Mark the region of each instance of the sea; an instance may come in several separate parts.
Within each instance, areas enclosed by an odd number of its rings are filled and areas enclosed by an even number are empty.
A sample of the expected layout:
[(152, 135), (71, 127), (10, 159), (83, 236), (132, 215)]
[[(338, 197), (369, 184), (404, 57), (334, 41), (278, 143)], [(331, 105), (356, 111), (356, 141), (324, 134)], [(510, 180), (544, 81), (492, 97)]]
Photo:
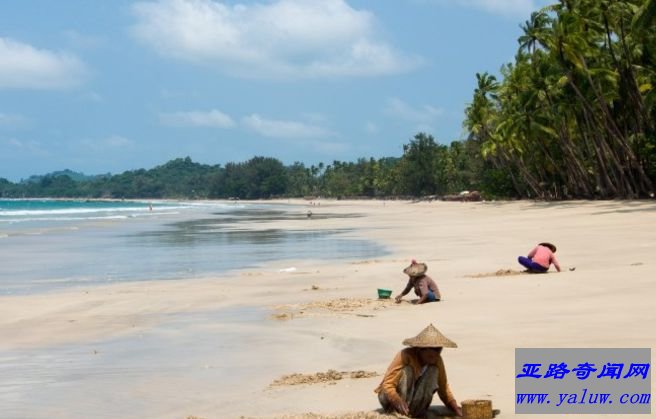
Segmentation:
[[(293, 260), (343, 260), (373, 258), (385, 254), (387, 250), (374, 242), (359, 239), (347, 229), (325, 231), (312, 227), (312, 223), (328, 216), (315, 207), (311, 218), (307, 217), (307, 205), (229, 201), (161, 201), (31, 200), (0, 200), (0, 296), (43, 294), (122, 282), (160, 280), (189, 281), (193, 278), (214, 277), (222, 281), (231, 281), (230, 271), (254, 268), (294, 271)], [(279, 329), (287, 325), (270, 319), (270, 310), (265, 307), (249, 306), (246, 298), (244, 305), (215, 310), (203, 310), (167, 315), (153, 326), (136, 328), (137, 332), (82, 341), (34, 347), (0, 349), (0, 418), (62, 419), (75, 418), (165, 418), (194, 416), (197, 403), (215, 399), (219, 406), (243, 396), (244, 392), (266, 387), (273, 371), (288, 373), (282, 365), (272, 365), (269, 357), (256, 356), (261, 347), (284, 358), (289, 343)], [(259, 227), (252, 224), (279, 219), (297, 219), (308, 223), (297, 231)], [(255, 337), (250, 331), (262, 324), (266, 326)], [(170, 411), (181, 411), (185, 415), (171, 415)], [(339, 217), (358, 217), (358, 214), (344, 214)], [(67, 327), (76, 328), (75, 318)]]
[[(386, 254), (386, 249), (374, 242), (359, 239), (348, 229), (322, 230), (311, 225), (326, 216), (316, 207), (311, 218), (307, 217), (307, 205), (229, 201), (149, 201), (33, 200), (0, 200), (0, 296), (43, 294), (122, 282), (159, 280), (188, 281), (194, 278), (215, 277), (221, 281), (232, 281), (231, 271), (255, 268), (294, 272), (294, 261), (366, 259)], [(220, 406), (253, 389), (267, 387), (273, 370), (283, 372), (283, 365), (272, 365), (268, 357), (256, 356), (261, 347), (285, 357), (288, 341), (278, 330), (286, 325), (270, 319), (270, 308), (249, 305), (246, 298), (241, 306), (166, 315), (149, 327), (137, 327), (136, 332), (81, 341), (34, 347), (3, 349), (0, 340), (0, 418), (62, 419), (75, 418), (112, 419), (190, 417), (197, 413), (195, 407), (200, 401), (215, 400)], [(307, 224), (297, 231), (260, 227), (252, 224), (279, 219), (298, 219)], [(266, 325), (256, 337), (249, 332), (258, 325)], [(358, 214), (344, 214), (339, 217), (358, 217)], [(181, 411), (185, 415), (171, 415), (171, 411)], [(67, 327), (76, 328), (75, 318)], [(227, 417), (218, 413), (213, 417)]]
[[(66, 288), (131, 281), (164, 280), (181, 280), (218, 275), (234, 270), (261, 267), (271, 261), (318, 259), (323, 260), (341, 260), (370, 258), (386, 254), (386, 249), (374, 242), (347, 237), (348, 229), (326, 230), (307, 228), (300, 230), (261, 229), (246, 228), (249, 224), (280, 219), (307, 219), (307, 206), (273, 203), (245, 203), (238, 201), (188, 201), (24, 199), (14, 200), (0, 200), (0, 295), (27, 294), (45, 292)], [(315, 209), (311, 222), (324, 215)], [(347, 214), (342, 217), (357, 217), (357, 214)]]

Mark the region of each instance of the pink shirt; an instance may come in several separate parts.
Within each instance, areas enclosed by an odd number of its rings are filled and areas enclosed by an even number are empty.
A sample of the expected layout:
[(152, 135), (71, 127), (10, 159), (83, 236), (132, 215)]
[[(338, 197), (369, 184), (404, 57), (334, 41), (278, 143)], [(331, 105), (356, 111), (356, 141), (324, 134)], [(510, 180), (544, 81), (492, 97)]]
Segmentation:
[(554, 254), (549, 247), (537, 245), (527, 256), (534, 262), (537, 263), (547, 269), (548, 269), (551, 263), (553, 263), (557, 270), (560, 271), (560, 266)]

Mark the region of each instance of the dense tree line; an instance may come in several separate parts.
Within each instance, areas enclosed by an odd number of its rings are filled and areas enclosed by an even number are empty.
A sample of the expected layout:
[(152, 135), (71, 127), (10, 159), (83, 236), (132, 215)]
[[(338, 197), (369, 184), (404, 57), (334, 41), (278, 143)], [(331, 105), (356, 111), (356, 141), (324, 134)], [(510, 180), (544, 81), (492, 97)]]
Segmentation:
[(60, 197), (83, 198), (112, 198), (116, 199), (127, 198), (208, 198), (208, 186), (220, 168), (216, 166), (203, 165), (193, 162), (188, 157), (172, 160), (165, 164), (149, 170), (142, 169), (130, 171), (115, 175), (101, 175), (73, 180), (69, 174), (56, 173), (43, 176), (32, 176), (27, 180), (17, 183), (12, 183), (0, 178), (0, 196), (16, 198), (27, 197)]
[(449, 147), (437, 143), (432, 136), (420, 132), (403, 147), (405, 153), (399, 158), (359, 159), (355, 162), (334, 161), (327, 165), (321, 163), (307, 167), (299, 161), (287, 166), (277, 159), (257, 156), (245, 162), (221, 165), (205, 165), (194, 162), (188, 157), (176, 159), (149, 170), (142, 169), (119, 174), (88, 177), (76, 175), (74, 180), (70, 171), (41, 176), (34, 176), (25, 181), (14, 183), (0, 178), (0, 197), (10, 198), (37, 197), (103, 198), (118, 199), (128, 198), (243, 199), (258, 199), (278, 197), (305, 197), (310, 196), (339, 197), (377, 197), (434, 195), (457, 191), (475, 185), (474, 177), (468, 171), (468, 162), (472, 160), (460, 143), (454, 143)]
[(16, 184), (0, 178), (0, 197), (165, 198), (232, 198), (251, 199), (314, 196), (337, 197), (412, 197), (453, 194), (465, 190), (478, 190), (486, 197), (554, 199), (584, 198), (589, 199), (653, 197), (656, 180), (656, 0), (562, 0), (533, 13), (523, 26), (515, 61), (502, 67), (503, 81), (487, 73), (477, 74), (477, 85), (471, 102), (465, 110), (466, 140), (443, 145), (427, 134), (419, 133), (406, 144), (400, 157), (361, 158), (354, 162), (333, 161), (307, 167), (298, 161), (287, 167), (277, 159), (257, 156), (245, 162), (211, 166), (194, 163), (188, 158), (174, 160), (150, 170), (129, 171), (121, 174), (86, 177), (64, 172), (31, 178)]
[(466, 127), (470, 134), (470, 140), (478, 143), (481, 156), (490, 167), (499, 170), (499, 175), (508, 179), (517, 196), (547, 199), (586, 198), (629, 198), (653, 196), (656, 179), (656, 0), (562, 0), (532, 14), (522, 27), (524, 33), (519, 39), (519, 48), (514, 63), (504, 66), (502, 83), (486, 73), (477, 75), (478, 85), (471, 104), (466, 109)]

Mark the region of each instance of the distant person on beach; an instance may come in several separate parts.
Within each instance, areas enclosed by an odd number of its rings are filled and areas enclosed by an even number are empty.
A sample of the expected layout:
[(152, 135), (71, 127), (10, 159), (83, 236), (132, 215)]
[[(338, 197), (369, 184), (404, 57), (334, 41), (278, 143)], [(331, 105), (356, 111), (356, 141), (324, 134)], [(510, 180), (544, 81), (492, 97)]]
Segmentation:
[(444, 347), (457, 348), (456, 344), (440, 333), (431, 323), (415, 337), (406, 339), (402, 343), (409, 347), (398, 352), (389, 366), (380, 385), (374, 390), (378, 395), (379, 401), (387, 413), (398, 413), (412, 417), (421, 417), (425, 416), (432, 402), (434, 393), (437, 392), (442, 402), (458, 416), (462, 416), (462, 411), (450, 389), (441, 352)]
[(558, 272), (561, 272), (561, 268), (558, 261), (555, 256), (555, 253), (557, 249), (555, 245), (547, 242), (544, 242), (539, 244), (531, 250), (527, 256), (518, 256), (518, 262), (527, 269), (528, 272), (533, 273), (546, 273), (552, 263)]
[(402, 297), (407, 294), (414, 288), (415, 294), (420, 298), (415, 304), (420, 304), (437, 301), (441, 301), (441, 294), (434, 280), (425, 274), (427, 270), (427, 265), (424, 263), (418, 263), (413, 259), (410, 265), (402, 271), (410, 278), (405, 288), (400, 294), (395, 297), (395, 301), (400, 304)]

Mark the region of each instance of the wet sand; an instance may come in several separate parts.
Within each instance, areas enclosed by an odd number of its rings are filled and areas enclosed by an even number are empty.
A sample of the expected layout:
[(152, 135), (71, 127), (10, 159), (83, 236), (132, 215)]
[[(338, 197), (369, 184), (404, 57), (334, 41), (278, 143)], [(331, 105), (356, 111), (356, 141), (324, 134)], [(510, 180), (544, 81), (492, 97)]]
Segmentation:
[[(121, 284), (26, 296), (0, 297), (0, 417), (61, 418), (77, 417), (116, 418), (373, 418), (382, 417), (373, 391), (404, 338), (413, 336), (430, 322), (460, 346), (442, 353), (456, 399), (491, 399), (503, 418), (514, 416), (514, 348), (519, 347), (654, 347), (656, 313), (652, 308), (656, 290), (656, 202), (635, 202), (495, 203), (343, 201), (321, 201), (321, 206), (312, 206), (312, 220), (287, 219), (242, 226), (250, 229), (284, 228), (356, 229), (345, 236), (379, 241), (391, 251), (389, 256), (366, 260), (327, 262), (308, 260), (285, 260), (223, 277)], [(377, 287), (401, 291), (406, 281), (401, 271), (412, 258), (428, 263), (428, 274), (438, 283), (444, 300), (420, 306), (410, 304), (408, 295), (403, 304), (377, 299)], [(563, 272), (540, 275), (523, 274), (515, 259), (541, 240), (556, 243)], [(284, 379), (304, 381), (293, 385), (271, 385)], [(326, 214), (358, 214), (362, 217), (320, 217)], [(436, 406), (433, 417), (447, 413)], [(362, 377), (350, 378), (351, 372), (365, 372)]]

